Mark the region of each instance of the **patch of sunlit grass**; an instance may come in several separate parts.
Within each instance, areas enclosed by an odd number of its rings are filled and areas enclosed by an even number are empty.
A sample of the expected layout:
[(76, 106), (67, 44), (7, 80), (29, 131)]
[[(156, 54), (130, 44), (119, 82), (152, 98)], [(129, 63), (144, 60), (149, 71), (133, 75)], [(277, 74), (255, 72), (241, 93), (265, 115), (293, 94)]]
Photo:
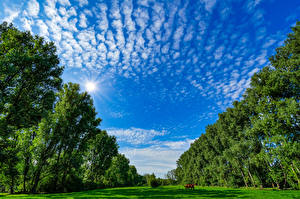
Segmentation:
[(80, 192), (67, 193), (55, 194), (40, 194), (28, 195), (24, 194), (20, 195), (14, 194), (16, 195), (0, 194), (0, 198), (22, 198), (27, 199), (32, 198), (37, 199), (46, 198), (75, 199), (82, 199), (86, 198), (90, 199), (97, 198), (113, 198), (118, 199), (129, 198), (142, 199), (140, 198), (165, 199), (169, 199), (192, 198), (196, 199), (213, 198), (219, 198), (217, 199), (227, 198), (268, 199), (278, 198), (283, 199), (291, 199), (300, 198), (300, 191), (292, 190), (279, 190), (261, 189), (263, 190), (255, 189), (249, 189), (243, 188), (237, 189), (233, 188), (213, 187), (201, 187), (197, 186), (194, 190), (187, 190), (182, 186), (162, 186), (157, 188), (143, 187), (132, 187), (116, 188), (100, 189), (88, 191)]

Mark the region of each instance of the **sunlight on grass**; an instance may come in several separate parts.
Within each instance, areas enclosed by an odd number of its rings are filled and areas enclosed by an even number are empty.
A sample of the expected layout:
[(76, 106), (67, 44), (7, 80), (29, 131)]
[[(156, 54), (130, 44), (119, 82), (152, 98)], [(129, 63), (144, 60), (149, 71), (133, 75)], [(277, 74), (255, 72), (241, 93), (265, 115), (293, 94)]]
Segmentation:
[(196, 187), (194, 191), (192, 190), (186, 190), (181, 186), (164, 186), (156, 188), (144, 187), (131, 187), (121, 188), (101, 189), (89, 191), (81, 192), (68, 193), (54, 194), (40, 194), (28, 195), (24, 194), (20, 195), (14, 195), (0, 194), (0, 198), (34, 198), (39, 199), (44, 198), (77, 199), (109, 198), (121, 199), (128, 198), (134, 198), (138, 199), (147, 198), (169, 199), (178, 198), (193, 198), (197, 199), (210, 198), (240, 198), (271, 199), (275, 198), (286, 199), (300, 199), (300, 191), (290, 190), (281, 191), (269, 189), (266, 190), (248, 189), (243, 188), (239, 189), (228, 188), (214, 187)]

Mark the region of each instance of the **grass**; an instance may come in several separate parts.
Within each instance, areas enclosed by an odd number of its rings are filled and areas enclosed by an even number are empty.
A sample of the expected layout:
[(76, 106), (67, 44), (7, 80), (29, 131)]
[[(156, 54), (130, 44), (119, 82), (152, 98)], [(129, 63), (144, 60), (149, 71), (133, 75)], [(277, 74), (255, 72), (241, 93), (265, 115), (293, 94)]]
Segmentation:
[(200, 199), (206, 198), (210, 199), (215, 198), (219, 199), (224, 198), (236, 198), (251, 199), (249, 198), (258, 199), (300, 199), (300, 191), (292, 190), (272, 190), (242, 189), (244, 188), (236, 189), (231, 188), (209, 187), (196, 187), (195, 190), (185, 190), (183, 186), (163, 186), (158, 188), (142, 187), (111, 188), (109, 189), (101, 189), (89, 191), (68, 193), (54, 194), (22, 194), (16, 195), (0, 194), (0, 199), (5, 198), (11, 199), (18, 198), (22, 198), (27, 199), (31, 198), (36, 199), (40, 199), (44, 198), (52, 199), (56, 198), (61, 199), (97, 199), (101, 198), (120, 199), (130, 198), (141, 199), (176, 199), (174, 198), (181, 199), (187, 198)]

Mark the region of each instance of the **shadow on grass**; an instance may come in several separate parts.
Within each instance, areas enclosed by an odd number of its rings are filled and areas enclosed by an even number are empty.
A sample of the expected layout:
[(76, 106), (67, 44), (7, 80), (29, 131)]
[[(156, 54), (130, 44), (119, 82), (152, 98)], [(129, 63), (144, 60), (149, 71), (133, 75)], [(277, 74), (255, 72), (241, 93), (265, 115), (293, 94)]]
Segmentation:
[[(170, 198), (168, 199), (179, 198), (226, 198), (230, 197), (231, 198), (239, 196), (243, 193), (242, 192), (238, 190), (221, 190), (223, 191), (217, 190), (198, 189), (192, 190), (179, 189), (158, 188), (154, 189), (150, 188), (145, 188), (143, 189), (120, 189), (116, 190), (112, 189), (108, 190), (105, 192), (101, 192), (101, 190), (96, 190), (92, 193), (90, 193), (90, 196), (94, 195), (100, 195), (104, 198), (110, 198), (113, 196), (120, 196), (120, 198), (129, 197), (142, 199), (143, 198), (160, 198), (165, 199)], [(116, 198), (118, 197), (113, 197)]]
[[(126, 198), (147, 199), (155, 198), (160, 199), (165, 199), (186, 198), (234, 198), (239, 197), (240, 199), (243, 194), (243, 191), (230, 189), (231, 190), (211, 190), (203, 188), (199, 189), (191, 190), (186, 190), (182, 188), (176, 187), (177, 188), (171, 187), (162, 187), (156, 188), (142, 187), (138, 187), (140, 188), (134, 187), (136, 188), (125, 188), (105, 189), (101, 189), (83, 192), (79, 192), (60, 194), (44, 194), (21, 196), (17, 196), (17, 198), (34, 198), (38, 199), (45, 198), (57, 198), (82, 199), (107, 198), (122, 199)], [(12, 196), (7, 198), (14, 198)]]

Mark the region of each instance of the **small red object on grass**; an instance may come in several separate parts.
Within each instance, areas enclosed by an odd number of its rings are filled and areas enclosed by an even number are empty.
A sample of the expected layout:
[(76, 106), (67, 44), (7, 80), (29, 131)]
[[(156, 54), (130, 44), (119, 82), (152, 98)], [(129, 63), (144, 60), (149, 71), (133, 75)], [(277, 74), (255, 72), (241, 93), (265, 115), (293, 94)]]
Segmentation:
[(186, 188), (184, 189), (189, 189), (194, 190), (194, 188), (195, 184), (187, 184), (183, 186)]

